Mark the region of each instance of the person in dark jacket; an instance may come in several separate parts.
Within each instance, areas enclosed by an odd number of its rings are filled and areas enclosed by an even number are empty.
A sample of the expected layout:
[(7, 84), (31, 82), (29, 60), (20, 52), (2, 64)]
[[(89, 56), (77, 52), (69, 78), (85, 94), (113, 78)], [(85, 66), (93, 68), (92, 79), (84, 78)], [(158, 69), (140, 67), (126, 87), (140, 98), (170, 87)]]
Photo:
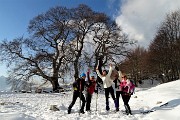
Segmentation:
[(68, 114), (72, 113), (71, 112), (71, 109), (75, 103), (78, 97), (81, 99), (82, 103), (81, 108), (79, 112), (84, 114), (84, 110), (85, 104), (86, 101), (84, 96), (83, 93), (85, 85), (85, 81), (86, 75), (87, 74), (83, 73), (79, 76), (81, 77), (77, 79), (76, 80), (73, 84), (73, 89), (74, 89), (72, 102), (71, 103), (68, 108)]
[(88, 70), (87, 75), (87, 80), (88, 78), (87, 82), (87, 86), (86, 99), (86, 111), (90, 111), (89, 112), (91, 111), (90, 108), (92, 96), (93, 92), (94, 93), (96, 85), (95, 77), (92, 73), (90, 77), (90, 70)]
[(118, 79), (118, 76), (115, 76), (115, 80), (114, 81), (115, 85), (116, 95), (117, 104), (116, 111), (119, 111), (119, 100), (120, 96), (122, 93), (120, 86), (121, 81)]
[(115, 68), (118, 72), (118, 76), (116, 73), (114, 81), (115, 85), (116, 95), (117, 104), (116, 111), (119, 111), (119, 99), (121, 94), (122, 96), (122, 91), (120, 86), (122, 77), (122, 73), (121, 72), (117, 66), (115, 66)]

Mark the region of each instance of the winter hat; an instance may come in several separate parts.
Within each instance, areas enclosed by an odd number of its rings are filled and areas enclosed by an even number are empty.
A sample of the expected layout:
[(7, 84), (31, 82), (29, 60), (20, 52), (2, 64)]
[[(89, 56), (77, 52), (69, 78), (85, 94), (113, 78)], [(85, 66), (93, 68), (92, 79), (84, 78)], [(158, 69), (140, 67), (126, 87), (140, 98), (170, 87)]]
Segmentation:
[(79, 76), (82, 77), (86, 77), (86, 75), (87, 74), (83, 73)]

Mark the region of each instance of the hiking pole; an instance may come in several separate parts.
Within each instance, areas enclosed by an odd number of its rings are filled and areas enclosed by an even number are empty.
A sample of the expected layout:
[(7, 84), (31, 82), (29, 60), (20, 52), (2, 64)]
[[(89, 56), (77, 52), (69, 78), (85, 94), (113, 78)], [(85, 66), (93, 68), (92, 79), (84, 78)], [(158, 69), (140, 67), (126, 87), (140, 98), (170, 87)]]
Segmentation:
[(80, 98), (79, 111), (79, 116), (81, 112), (81, 90), (79, 94), (80, 94)]
[[(98, 76), (97, 74), (96, 86), (97, 93), (96, 98), (96, 112), (97, 110), (97, 105), (98, 93)], [(99, 59), (98, 62), (97, 66), (99, 67)]]
[(97, 87), (97, 91), (96, 100), (96, 112), (97, 110), (97, 106), (98, 94), (98, 89)]
[(80, 82), (80, 91), (79, 92), (80, 96), (79, 94), (80, 99), (79, 110), (79, 115), (80, 117), (81, 107), (81, 79)]

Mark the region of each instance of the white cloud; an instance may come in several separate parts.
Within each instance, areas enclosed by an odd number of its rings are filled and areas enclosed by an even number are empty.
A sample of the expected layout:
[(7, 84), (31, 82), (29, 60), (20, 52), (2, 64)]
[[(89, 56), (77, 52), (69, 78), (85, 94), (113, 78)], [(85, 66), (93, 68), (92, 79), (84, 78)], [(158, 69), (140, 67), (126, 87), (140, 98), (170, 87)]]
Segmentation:
[(125, 33), (129, 34), (129, 37), (138, 41), (139, 44), (147, 48), (153, 38), (157, 29), (157, 28), (160, 24), (165, 18), (166, 14), (179, 9), (180, 7), (180, 0), (124, 0), (120, 9), (119, 14), (116, 19), (116, 22), (121, 26)]

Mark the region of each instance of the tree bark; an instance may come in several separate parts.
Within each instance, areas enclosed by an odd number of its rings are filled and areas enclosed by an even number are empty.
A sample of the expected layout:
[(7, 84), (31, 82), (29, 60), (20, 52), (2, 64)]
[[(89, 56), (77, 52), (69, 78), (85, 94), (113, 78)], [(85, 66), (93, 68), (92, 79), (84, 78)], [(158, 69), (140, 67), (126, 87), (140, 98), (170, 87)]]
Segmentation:
[[(103, 56), (99, 56), (101, 57), (98, 59), (98, 69), (100, 73), (101, 74), (102, 74), (102, 70), (103, 60)], [(102, 83), (102, 79), (98, 76), (97, 77), (97, 81), (98, 83)]]
[(74, 62), (74, 71), (75, 71), (74, 75), (75, 81), (78, 77), (79, 73), (78, 66), (78, 62)]
[(59, 92), (60, 86), (58, 80), (57, 76), (56, 78), (55, 76), (53, 79), (52, 77), (51, 83), (53, 88), (53, 92)]

